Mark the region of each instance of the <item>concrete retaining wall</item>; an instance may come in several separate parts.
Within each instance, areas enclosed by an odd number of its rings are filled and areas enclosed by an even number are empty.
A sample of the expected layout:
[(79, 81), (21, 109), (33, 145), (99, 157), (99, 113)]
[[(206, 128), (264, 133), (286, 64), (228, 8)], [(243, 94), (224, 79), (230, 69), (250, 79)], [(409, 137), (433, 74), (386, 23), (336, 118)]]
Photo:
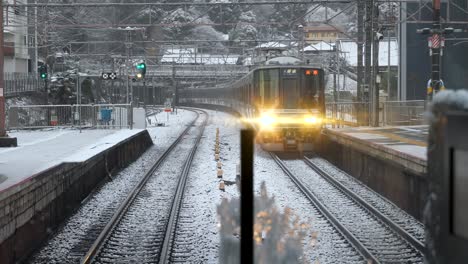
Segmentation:
[(392, 153), (391, 150), (380, 148), (355, 139), (348, 138), (334, 134), (325, 132), (322, 136), (321, 145), (318, 150), (319, 154), (344, 171), (358, 179), (377, 192), (388, 199), (407, 212), (422, 222), (423, 209), (425, 202), (428, 186), (425, 161), (412, 157), (406, 157), (400, 153)]
[(1, 263), (11, 263), (19, 261), (31, 254), (70, 213), (74, 211), (90, 193), (109, 173), (123, 168), (135, 160), (153, 144), (150, 135), (145, 130), (83, 162), (77, 163), (64, 163), (51, 168), (12, 187), (0, 193), (0, 257)]

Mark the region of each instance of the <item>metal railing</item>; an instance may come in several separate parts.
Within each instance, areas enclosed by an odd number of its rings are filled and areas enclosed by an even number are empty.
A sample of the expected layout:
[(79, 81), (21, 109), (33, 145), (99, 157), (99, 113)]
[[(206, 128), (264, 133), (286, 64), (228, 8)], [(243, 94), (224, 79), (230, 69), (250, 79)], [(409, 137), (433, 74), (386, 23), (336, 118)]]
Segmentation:
[(219, 77), (243, 75), (249, 72), (248, 67), (241, 65), (159, 65), (148, 70), (147, 75), (162, 76), (170, 76), (174, 75), (176, 77), (210, 76), (215, 76)]
[(98, 105), (40, 105), (12, 106), (8, 108), (7, 119), (7, 126), (9, 130), (24, 129), (34, 129), (55, 127), (59, 127), (63, 128), (68, 127), (106, 129), (114, 129), (131, 128), (133, 122), (132, 109), (131, 104), (100, 104)]
[[(381, 103), (380, 112), (380, 125), (385, 126), (421, 125), (425, 122), (424, 116), (425, 108), (425, 100), (413, 100), (411, 101), (386, 101)], [(326, 118), (336, 121), (334, 123), (339, 125), (354, 126), (360, 125), (358, 121), (358, 116), (361, 112), (361, 125), (367, 123), (364, 121), (368, 119), (369, 103), (365, 102), (339, 102), (335, 103), (326, 103)]]
[(5, 97), (9, 97), (16, 96), (22, 93), (35, 92), (39, 91), (44, 88), (44, 81), (40, 79), (37, 74), (29, 73), (4, 73)]
[(425, 100), (413, 100), (411, 101), (387, 101), (383, 103), (383, 121), (384, 125), (390, 126), (411, 125), (420, 125), (424, 124)]
[(358, 119), (358, 114), (361, 113), (361, 118), (363, 119), (367, 118), (367, 112), (369, 107), (369, 103), (363, 102), (339, 102), (335, 103), (326, 103), (326, 119), (333, 120), (335, 124), (339, 125), (354, 126), (359, 126)]

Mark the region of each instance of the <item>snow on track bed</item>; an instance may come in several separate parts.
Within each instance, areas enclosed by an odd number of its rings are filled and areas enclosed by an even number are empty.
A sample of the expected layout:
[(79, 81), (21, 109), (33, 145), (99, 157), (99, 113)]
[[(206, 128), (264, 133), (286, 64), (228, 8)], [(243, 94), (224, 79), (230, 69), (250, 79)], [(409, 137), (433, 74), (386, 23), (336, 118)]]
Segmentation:
[[(234, 117), (226, 114), (212, 111), (208, 111), (210, 116), (208, 123), (194, 159), (188, 180), (173, 245), (173, 249), (170, 260), (173, 263), (219, 263), (219, 250), (220, 236), (218, 231), (217, 206), (221, 200), (227, 193), (221, 192), (218, 188), (220, 179), (217, 178), (216, 162), (214, 159), (214, 151), (215, 135), (216, 128), (220, 128), (220, 147), (221, 159), (223, 163), (224, 179), (235, 178), (235, 165), (239, 157), (238, 138), (239, 140), (239, 129), (235, 124), (237, 123)], [(230, 126), (222, 122), (227, 120), (232, 121)], [(226, 189), (235, 189), (235, 186), (227, 186)]]
[(148, 150), (136, 161), (123, 170), (115, 176), (113, 181), (108, 182), (93, 193), (89, 197), (77, 211), (74, 215), (69, 218), (65, 222), (41, 249), (36, 252), (28, 261), (30, 263), (79, 263), (82, 258), (112, 216), (116, 209), (123, 201), (131, 190), (135, 187), (144, 175), (153, 165), (155, 161), (159, 159), (164, 152), (196, 117), (195, 112), (179, 110), (179, 117), (172, 117), (167, 127), (147, 128), (156, 144)]
[(206, 115), (201, 115), (195, 125), (184, 138), (169, 154), (136, 195), (135, 199), (130, 200), (130, 203), (112, 230), (106, 235), (101, 247), (97, 250), (96, 254), (92, 259), (92, 263), (156, 263), (163, 253), (161, 250), (166, 238), (166, 228), (172, 224), (169, 221), (169, 215), (175, 210), (179, 211), (178, 207), (174, 209), (173, 201), (180, 182), (179, 180), (185, 167), (185, 164), (190, 155), (189, 154), (197, 144), (197, 139), (202, 135), (200, 130), (204, 129), (204, 124), (201, 119), (207, 119)]
[(363, 199), (387, 217), (397, 224), (404, 230), (410, 234), (421, 243), (424, 244), (425, 236), (425, 229), (423, 224), (397, 206), (356, 179), (342, 171), (322, 158), (317, 157), (309, 158), (309, 161), (322, 170)]
[[(310, 230), (303, 242), (304, 246), (304, 260), (310, 263), (365, 263), (364, 259), (352, 246), (320, 212), (304, 195), (290, 179), (278, 166), (268, 153), (267, 153), (257, 146), (255, 160), (255, 186), (257, 194), (260, 190), (259, 186), (263, 180), (266, 184), (268, 193), (275, 196), (275, 200), (280, 208), (288, 207), (292, 209), (293, 213), (300, 217), (300, 221), (310, 225)], [(314, 231), (317, 235), (317, 240), (315, 243), (311, 236)]]
[(315, 195), (320, 201), (346, 229), (348, 229), (380, 263), (423, 263), (423, 258), (422, 253), (414, 248), (405, 240), (391, 229), (374, 215), (339, 190), (324, 179), (301, 160), (283, 160), (283, 162), (299, 181)]

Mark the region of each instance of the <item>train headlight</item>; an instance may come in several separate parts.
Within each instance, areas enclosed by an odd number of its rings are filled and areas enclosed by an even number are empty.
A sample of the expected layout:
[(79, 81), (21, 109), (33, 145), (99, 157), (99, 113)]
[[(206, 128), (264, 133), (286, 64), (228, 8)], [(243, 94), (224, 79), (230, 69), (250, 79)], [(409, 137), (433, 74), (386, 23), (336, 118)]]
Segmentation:
[(266, 126), (267, 127), (272, 125), (276, 122), (276, 118), (270, 115), (263, 115), (262, 117), (261, 115), (260, 122), (262, 126)]
[(320, 124), (322, 120), (320, 118), (313, 116), (306, 116), (304, 119), (305, 123), (308, 124)]

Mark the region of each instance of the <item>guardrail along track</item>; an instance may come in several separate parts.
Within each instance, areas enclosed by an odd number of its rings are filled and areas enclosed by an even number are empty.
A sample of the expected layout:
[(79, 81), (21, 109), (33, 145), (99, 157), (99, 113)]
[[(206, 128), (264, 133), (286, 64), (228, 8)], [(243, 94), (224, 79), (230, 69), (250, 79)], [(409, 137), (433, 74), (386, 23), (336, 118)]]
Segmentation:
[(283, 170), (306, 196), (313, 202), (354, 246), (370, 263), (423, 263), (423, 257), (422, 252), (385, 222), (368, 209), (326, 180), (317, 172), (312, 171), (305, 162), (300, 160), (284, 161), (275, 155), (271, 154), (273, 158)]
[(178, 213), (189, 169), (208, 118), (204, 111), (204, 121), (199, 125), (199, 129), (193, 127), (195, 123), (200, 123), (199, 113), (197, 111), (197, 119), (188, 126), (184, 134), (163, 155), (120, 206), (84, 258), (82, 263), (113, 263), (117, 262), (156, 263), (160, 257), (167, 257), (173, 232), (177, 222)]

